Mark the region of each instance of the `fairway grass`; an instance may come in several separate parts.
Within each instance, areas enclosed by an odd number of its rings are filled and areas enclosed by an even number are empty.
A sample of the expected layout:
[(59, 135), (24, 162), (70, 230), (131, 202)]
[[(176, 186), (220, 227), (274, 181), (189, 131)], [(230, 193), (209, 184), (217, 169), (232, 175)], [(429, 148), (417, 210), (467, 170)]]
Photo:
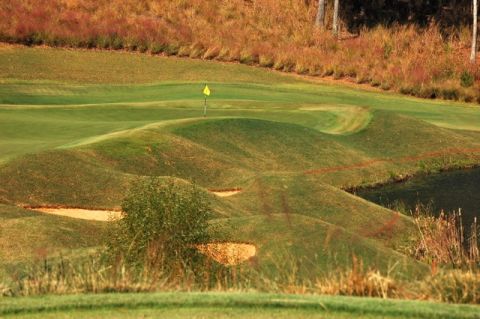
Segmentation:
[(424, 302), (402, 301), (367, 298), (262, 294), (251, 292), (249, 293), (172, 293), (85, 295), (61, 296), (48, 296), (29, 298), (0, 299), (0, 317), (5, 318), (149, 318), (293, 318), (358, 318), (362, 319), (387, 318), (447, 318), (451, 319), (460, 318), (480, 318), (479, 306), (452, 305)]

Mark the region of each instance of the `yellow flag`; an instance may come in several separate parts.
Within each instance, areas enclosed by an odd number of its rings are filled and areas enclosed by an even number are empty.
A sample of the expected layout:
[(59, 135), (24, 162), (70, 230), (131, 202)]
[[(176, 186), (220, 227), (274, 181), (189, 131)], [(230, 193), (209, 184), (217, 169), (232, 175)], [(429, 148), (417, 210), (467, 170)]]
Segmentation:
[(208, 85), (205, 85), (205, 87), (203, 91), (203, 94), (206, 96), (210, 96), (210, 92), (211, 93), (209, 88)]

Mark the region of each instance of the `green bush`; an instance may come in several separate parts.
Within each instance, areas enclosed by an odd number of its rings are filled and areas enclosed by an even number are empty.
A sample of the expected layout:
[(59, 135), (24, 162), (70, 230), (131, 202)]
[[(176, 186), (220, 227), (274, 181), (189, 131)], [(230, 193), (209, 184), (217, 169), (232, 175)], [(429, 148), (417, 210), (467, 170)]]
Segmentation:
[(446, 88), (442, 90), (442, 95), (444, 99), (451, 100), (458, 100), (460, 96), (460, 93), (458, 89), (454, 88)]
[(110, 48), (114, 50), (118, 50), (122, 49), (124, 44), (122, 39), (116, 36), (114, 37), (113, 37), (110, 44)]
[(163, 52), (165, 48), (164, 44), (159, 43), (155, 42), (154, 42), (150, 44), (150, 52), (153, 54), (159, 54)]
[(174, 265), (179, 263), (183, 265), (193, 262), (198, 255), (194, 245), (210, 241), (209, 220), (212, 214), (209, 201), (203, 192), (195, 186), (180, 185), (172, 179), (166, 182), (154, 177), (134, 185), (122, 204), (123, 218), (117, 222), (109, 243), (109, 250), (116, 258), (121, 257), (127, 264), (146, 264), (152, 265), (159, 263)]
[(471, 73), (467, 71), (463, 71), (460, 77), (460, 82), (461, 86), (466, 88), (471, 87), (474, 83), (474, 77)]
[(247, 51), (243, 51), (240, 53), (240, 57), (239, 62), (243, 64), (251, 65), (258, 61), (258, 57), (257, 60), (254, 55)]
[(165, 51), (164, 51), (166, 55), (177, 55), (179, 50), (180, 50), (180, 46), (175, 44), (170, 44), (165, 46)]

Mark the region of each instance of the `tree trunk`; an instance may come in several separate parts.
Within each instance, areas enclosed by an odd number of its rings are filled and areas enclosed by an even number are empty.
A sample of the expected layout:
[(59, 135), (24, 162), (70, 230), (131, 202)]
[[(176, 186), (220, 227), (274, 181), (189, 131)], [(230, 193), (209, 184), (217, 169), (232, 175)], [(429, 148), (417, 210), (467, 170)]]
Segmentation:
[(475, 63), (476, 61), (477, 41), (477, 27), (478, 5), (477, 0), (473, 0), (473, 29), (472, 44), (470, 60), (471, 63)]
[(334, 5), (333, 22), (333, 34), (336, 36), (338, 36), (339, 28), (338, 23), (339, 23), (338, 19), (339, 11), (339, 0), (334, 0)]
[(324, 27), (325, 13), (326, 0), (319, 0), (318, 3), (318, 9), (315, 23), (316, 27), (319, 27), (323, 28)]

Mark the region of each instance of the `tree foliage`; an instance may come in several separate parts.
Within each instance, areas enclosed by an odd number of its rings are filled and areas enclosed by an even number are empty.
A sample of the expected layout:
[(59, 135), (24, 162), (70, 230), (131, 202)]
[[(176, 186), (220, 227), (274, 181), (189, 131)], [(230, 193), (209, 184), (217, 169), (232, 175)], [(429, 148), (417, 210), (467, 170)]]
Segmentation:
[(109, 243), (110, 252), (117, 257), (121, 257), (128, 263), (136, 264), (145, 263), (155, 264), (161, 262), (173, 264), (177, 262), (190, 263), (197, 255), (194, 245), (210, 241), (209, 220), (212, 215), (209, 201), (203, 192), (194, 185), (183, 185), (171, 179), (167, 181), (157, 178), (151, 178), (134, 185), (124, 200), (122, 206), (123, 218), (118, 221)]

